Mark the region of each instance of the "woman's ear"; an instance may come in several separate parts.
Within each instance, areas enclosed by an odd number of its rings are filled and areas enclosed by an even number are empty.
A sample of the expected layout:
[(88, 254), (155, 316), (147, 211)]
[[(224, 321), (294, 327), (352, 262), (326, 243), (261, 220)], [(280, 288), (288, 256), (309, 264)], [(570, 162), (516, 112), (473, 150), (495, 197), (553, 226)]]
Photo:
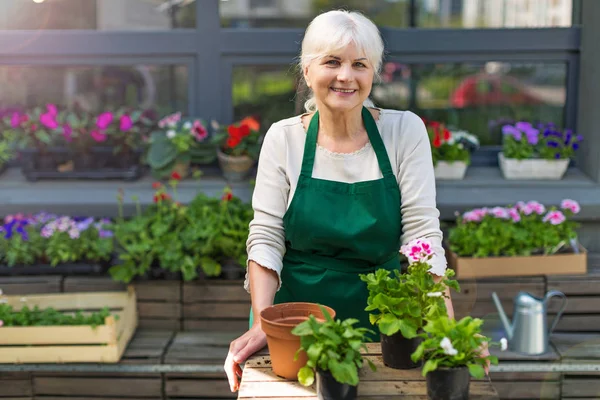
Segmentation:
[(305, 65), (307, 66), (303, 67), (303, 73), (304, 79), (308, 88), (312, 87), (311, 86), (309, 76), (309, 65)]

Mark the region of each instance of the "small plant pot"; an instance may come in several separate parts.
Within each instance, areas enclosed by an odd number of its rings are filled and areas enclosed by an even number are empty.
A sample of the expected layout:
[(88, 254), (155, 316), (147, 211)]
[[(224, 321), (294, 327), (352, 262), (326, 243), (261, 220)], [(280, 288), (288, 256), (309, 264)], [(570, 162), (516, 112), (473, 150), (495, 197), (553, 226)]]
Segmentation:
[(347, 384), (341, 384), (334, 378), (330, 371), (324, 371), (318, 370), (316, 376), (316, 385), (317, 395), (319, 400), (353, 400), (357, 398), (357, 390), (358, 386), (354, 386)]
[[(305, 365), (307, 361), (307, 356), (305, 352), (301, 352), (298, 357), (298, 360), (294, 361), (295, 354), (300, 347), (300, 337), (295, 335), (291, 332), (294, 327), (308, 319), (309, 315), (313, 315), (319, 320), (325, 321), (325, 317), (321, 311), (318, 304), (312, 303), (293, 302), (291, 303), (282, 303), (266, 308), (260, 313), (261, 327), (266, 334), (268, 347), (271, 358), (273, 372), (277, 375), (286, 379), (297, 380), (297, 376), (299, 369)], [(336, 313), (331, 307), (323, 306), (326, 311), (334, 318)]]
[(381, 341), (381, 347), (384, 365), (394, 369), (412, 369), (420, 367), (423, 361), (413, 362), (411, 356), (419, 345), (422, 339), (418, 337), (412, 339), (408, 339), (402, 336), (400, 331), (395, 334), (390, 336), (382, 334), (380, 335)]
[(470, 375), (468, 368), (466, 367), (448, 368), (439, 368), (434, 371), (429, 372), (426, 377), (428, 399), (433, 400), (469, 400)]
[(438, 161), (435, 166), (434, 173), (436, 179), (441, 180), (460, 180), (464, 179), (466, 172), (467, 168), (467, 164), (463, 161), (456, 161), (452, 162), (444, 161)]
[(219, 165), (226, 180), (230, 182), (238, 182), (244, 180), (248, 175), (254, 165), (255, 161), (248, 156), (236, 156), (236, 157), (227, 155), (218, 149), (217, 152)]
[(568, 159), (555, 160), (539, 159), (526, 159), (522, 160), (506, 158), (501, 151), (498, 155), (499, 164), (504, 178), (508, 180), (561, 180), (568, 168), (569, 163)]

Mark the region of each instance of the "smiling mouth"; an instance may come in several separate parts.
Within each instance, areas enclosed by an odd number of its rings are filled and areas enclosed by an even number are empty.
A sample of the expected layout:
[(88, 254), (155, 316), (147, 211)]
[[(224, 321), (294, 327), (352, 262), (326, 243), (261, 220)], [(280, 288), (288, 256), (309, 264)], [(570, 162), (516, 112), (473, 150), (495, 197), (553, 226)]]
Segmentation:
[(357, 91), (353, 89), (344, 89), (334, 88), (332, 87), (331, 89), (336, 92), (343, 93), (353, 93)]

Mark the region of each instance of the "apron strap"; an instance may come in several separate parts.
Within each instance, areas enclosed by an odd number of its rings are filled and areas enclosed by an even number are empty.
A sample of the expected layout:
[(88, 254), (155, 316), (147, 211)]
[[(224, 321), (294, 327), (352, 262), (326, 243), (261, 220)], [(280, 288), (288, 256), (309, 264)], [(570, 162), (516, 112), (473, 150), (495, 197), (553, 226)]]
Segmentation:
[[(369, 139), (376, 155), (380, 169), (384, 178), (391, 178), (395, 179), (386, 149), (376, 124), (375, 120), (367, 108), (363, 106), (361, 113)], [(301, 177), (310, 178), (313, 170), (315, 157), (319, 123), (319, 113), (317, 110), (311, 119), (308, 129), (305, 144), (301, 172)]]

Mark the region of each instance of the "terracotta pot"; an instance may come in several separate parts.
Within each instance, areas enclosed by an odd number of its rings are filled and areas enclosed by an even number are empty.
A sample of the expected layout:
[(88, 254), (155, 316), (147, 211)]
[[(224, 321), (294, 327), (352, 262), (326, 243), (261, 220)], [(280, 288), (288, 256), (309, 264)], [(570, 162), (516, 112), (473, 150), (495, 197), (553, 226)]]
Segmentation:
[[(321, 311), (318, 304), (297, 302), (298, 303), (282, 303), (267, 308), (262, 311), (260, 315), (262, 329), (267, 336), (267, 342), (271, 360), (273, 372), (277, 375), (286, 379), (296, 380), (299, 369), (305, 365), (307, 361), (307, 356), (304, 351), (299, 354), (298, 360), (294, 361), (294, 357), (297, 351), (300, 347), (300, 337), (291, 333), (292, 329), (300, 323), (308, 319), (308, 316), (312, 314), (319, 320), (324, 321), (325, 317)], [(335, 312), (331, 307), (323, 306), (332, 317), (335, 318)]]
[(253, 159), (248, 156), (231, 156), (224, 154), (219, 148), (217, 152), (219, 164), (226, 181), (235, 182), (244, 180), (248, 175), (255, 163)]

